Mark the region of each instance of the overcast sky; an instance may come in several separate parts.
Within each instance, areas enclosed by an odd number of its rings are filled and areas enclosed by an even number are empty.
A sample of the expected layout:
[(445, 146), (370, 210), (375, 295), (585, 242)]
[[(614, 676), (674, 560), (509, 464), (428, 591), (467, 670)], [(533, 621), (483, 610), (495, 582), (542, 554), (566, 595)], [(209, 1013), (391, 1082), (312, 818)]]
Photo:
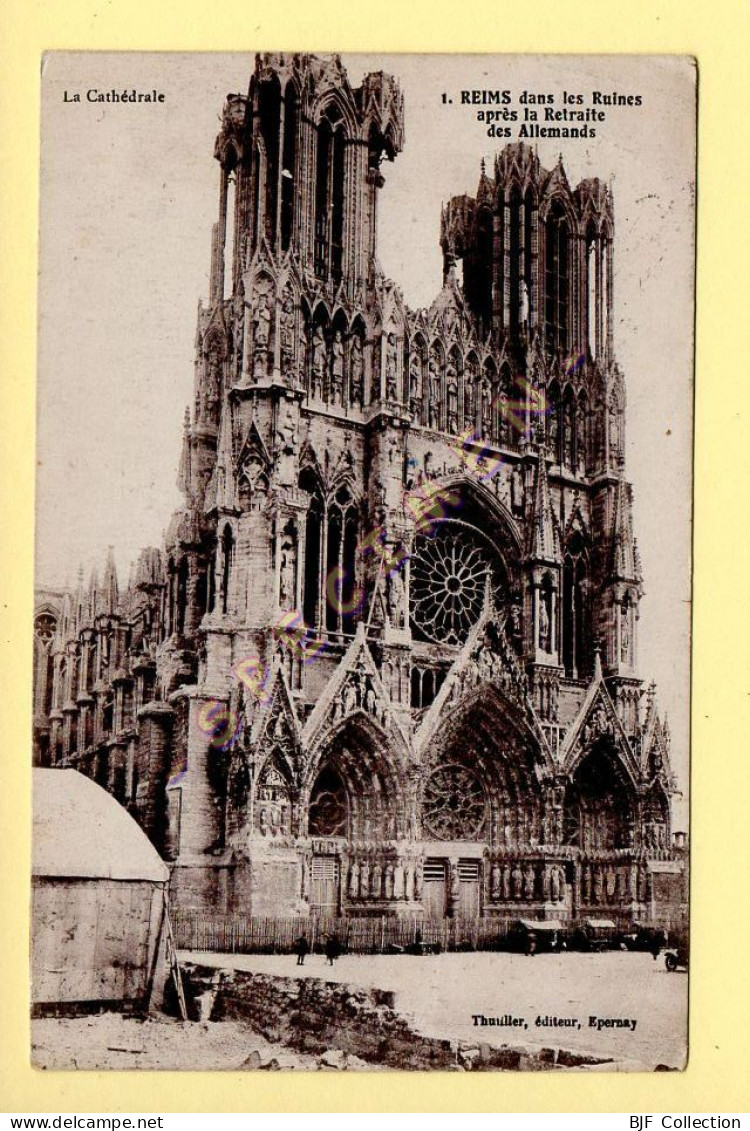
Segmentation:
[[(191, 401), (196, 307), (207, 296), (211, 225), (217, 217), (219, 168), (211, 155), (226, 92), (246, 93), (254, 58), (250, 55), (59, 55), (47, 57), (43, 82), (43, 113), (38, 431), (37, 580), (46, 586), (74, 582), (80, 562), (87, 575), (111, 543), (123, 579), (142, 545), (159, 545), (171, 511), (181, 502), (175, 486), (185, 405)], [(379, 217), (379, 258), (412, 306), (428, 306), (441, 286), (440, 206), (452, 195), (476, 190), (482, 156), (489, 162), (506, 141), (489, 138), (473, 107), (460, 104), (463, 89), (509, 89), (516, 108), (522, 90), (553, 95), (558, 109), (564, 92), (582, 93), (590, 106), (593, 92), (642, 95), (642, 106), (607, 108), (595, 140), (537, 141), (540, 161), (550, 169), (561, 150), (570, 185), (592, 175), (613, 183), (615, 203), (615, 349), (628, 384), (627, 471), (635, 489), (635, 523), (646, 578), (639, 633), (641, 675), (658, 679), (660, 704), (669, 712), (676, 772), (686, 789), (688, 726), (693, 314), (694, 101), (692, 69), (681, 60), (636, 57), (344, 56), (354, 86), (367, 70), (388, 70), (400, 80), (405, 98), (406, 144), (394, 163), (385, 165)], [(86, 91), (125, 88), (164, 92), (164, 104), (89, 104)]]

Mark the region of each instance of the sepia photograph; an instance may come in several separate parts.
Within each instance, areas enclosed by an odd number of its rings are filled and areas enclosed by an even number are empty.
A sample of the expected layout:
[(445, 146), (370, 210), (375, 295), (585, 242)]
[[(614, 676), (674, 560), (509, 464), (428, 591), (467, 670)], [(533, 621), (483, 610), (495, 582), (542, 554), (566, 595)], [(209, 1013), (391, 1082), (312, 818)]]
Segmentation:
[(690, 713), (696, 118), (696, 60), (680, 56), (393, 55), (49, 52), (42, 65), (31, 917), (31, 1062), (40, 1069), (680, 1071), (688, 1062)]

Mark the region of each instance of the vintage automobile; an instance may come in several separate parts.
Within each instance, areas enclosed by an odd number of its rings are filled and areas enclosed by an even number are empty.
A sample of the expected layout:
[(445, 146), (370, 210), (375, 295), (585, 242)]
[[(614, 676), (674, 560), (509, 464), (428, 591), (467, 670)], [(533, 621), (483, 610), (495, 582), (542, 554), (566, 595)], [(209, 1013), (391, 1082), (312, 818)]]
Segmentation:
[(673, 934), (664, 952), (665, 964), (667, 971), (674, 972), (679, 968), (688, 969), (689, 959), (689, 942), (687, 932), (681, 931)]
[(508, 934), (507, 943), (508, 949), (524, 953), (531, 954), (538, 952), (558, 952), (567, 948), (566, 932), (562, 923), (556, 920), (531, 920), (519, 919), (512, 926)]
[(598, 919), (588, 918), (579, 923), (571, 932), (570, 944), (572, 949), (594, 952), (620, 948), (622, 944), (622, 935), (614, 921), (606, 919)]
[(666, 944), (666, 933), (663, 928), (645, 924), (634, 923), (632, 929), (624, 933), (621, 937), (626, 949), (636, 951), (645, 951), (651, 953), (656, 958)]

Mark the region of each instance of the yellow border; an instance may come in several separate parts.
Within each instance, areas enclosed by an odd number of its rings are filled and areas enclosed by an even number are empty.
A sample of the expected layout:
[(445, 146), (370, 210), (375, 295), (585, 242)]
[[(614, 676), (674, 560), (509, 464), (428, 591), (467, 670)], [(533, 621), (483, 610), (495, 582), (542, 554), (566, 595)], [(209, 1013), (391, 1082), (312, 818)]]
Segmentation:
[[(2, 60), (0, 99), (0, 214), (2, 225), (0, 347), (3, 398), (0, 530), (5, 561), (0, 613), (0, 671), (5, 723), (0, 761), (0, 840), (5, 861), (0, 880), (0, 1105), (4, 1111), (60, 1112), (113, 1111), (641, 1111), (722, 1112), (747, 1110), (748, 918), (747, 812), (750, 720), (747, 673), (747, 578), (750, 574), (745, 527), (750, 444), (744, 396), (747, 377), (747, 191), (750, 157), (747, 99), (747, 7), (743, 0), (573, 2), (541, 0), (499, 5), (496, 1), (378, 0), (345, 8), (331, 0), (255, 6), (228, 0), (212, 5), (192, 0), (108, 0), (104, 3), (7, 0), (0, 21)], [(695, 54), (700, 67), (696, 520), (693, 743), (693, 947), (690, 1065), (684, 1074), (630, 1075), (379, 1075), (96, 1073), (60, 1074), (33, 1072), (28, 1065), (27, 946), (29, 786), (34, 396), (40, 56), (44, 49), (252, 50), (260, 47), (349, 51), (655, 52)]]

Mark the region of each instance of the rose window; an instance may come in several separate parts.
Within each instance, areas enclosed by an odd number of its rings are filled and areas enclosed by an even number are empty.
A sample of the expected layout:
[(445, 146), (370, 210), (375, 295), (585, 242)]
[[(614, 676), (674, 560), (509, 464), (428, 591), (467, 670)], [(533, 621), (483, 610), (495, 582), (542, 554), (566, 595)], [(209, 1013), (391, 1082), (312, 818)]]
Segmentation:
[(325, 836), (346, 836), (348, 819), (348, 807), (346, 791), (341, 780), (335, 772), (329, 769), (324, 769), (317, 779), (310, 803), (308, 819), (308, 828), (310, 835)]
[(481, 614), (487, 577), (491, 576), (496, 605), (503, 605), (504, 588), (496, 551), (488, 539), (475, 527), (454, 520), (442, 523), (434, 534), (417, 536), (411, 561), (410, 598), (412, 622), (418, 636), (436, 643), (454, 645), (462, 643)]
[(476, 839), (484, 828), (486, 817), (486, 802), (483, 788), (479, 779), (471, 770), (459, 765), (441, 766), (433, 772), (425, 785), (422, 809), (422, 819), (425, 833), (440, 840)]

